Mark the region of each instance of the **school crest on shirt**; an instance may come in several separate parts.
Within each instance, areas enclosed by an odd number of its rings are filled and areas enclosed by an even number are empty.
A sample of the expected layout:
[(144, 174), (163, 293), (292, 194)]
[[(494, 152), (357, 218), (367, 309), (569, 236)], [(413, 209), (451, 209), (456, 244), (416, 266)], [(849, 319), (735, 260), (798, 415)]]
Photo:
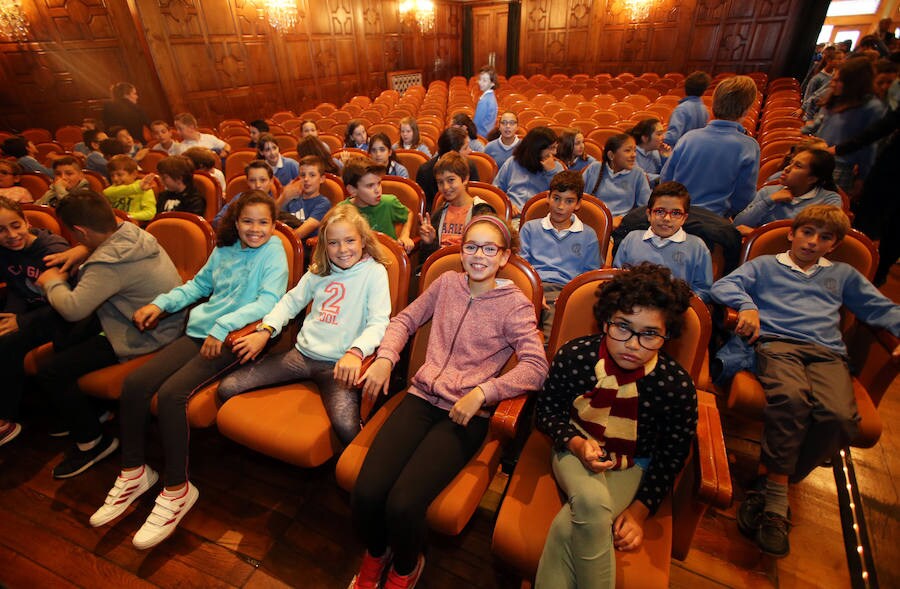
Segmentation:
[(673, 262), (679, 265), (684, 265), (686, 262), (686, 254), (682, 251), (676, 251), (673, 255)]
[(824, 288), (831, 294), (836, 294), (838, 291), (838, 283), (836, 279), (832, 278), (827, 278), (824, 282)]
[(571, 251), (573, 255), (580, 256), (582, 252), (582, 247), (580, 243), (574, 243), (571, 248)]

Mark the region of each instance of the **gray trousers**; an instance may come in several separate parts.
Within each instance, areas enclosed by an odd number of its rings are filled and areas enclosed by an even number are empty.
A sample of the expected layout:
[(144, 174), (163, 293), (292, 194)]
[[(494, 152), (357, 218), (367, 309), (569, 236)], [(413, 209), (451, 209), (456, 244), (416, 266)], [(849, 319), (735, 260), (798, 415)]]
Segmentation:
[(800, 481), (849, 442), (857, 432), (859, 419), (846, 358), (817, 344), (777, 340), (770, 340), (756, 345), (758, 377), (765, 391), (767, 402), (764, 412), (764, 427), (760, 459), (770, 472), (789, 475), (791, 482)]

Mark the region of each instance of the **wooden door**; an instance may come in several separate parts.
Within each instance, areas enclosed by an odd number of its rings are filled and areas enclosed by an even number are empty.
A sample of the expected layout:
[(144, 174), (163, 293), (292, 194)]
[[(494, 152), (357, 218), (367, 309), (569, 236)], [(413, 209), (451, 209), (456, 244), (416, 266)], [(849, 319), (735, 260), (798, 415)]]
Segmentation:
[(496, 71), (498, 75), (506, 75), (507, 53), (508, 6), (505, 4), (499, 5), (477, 6), (472, 8), (473, 22), (473, 72), (477, 73), (484, 65), (492, 65)]

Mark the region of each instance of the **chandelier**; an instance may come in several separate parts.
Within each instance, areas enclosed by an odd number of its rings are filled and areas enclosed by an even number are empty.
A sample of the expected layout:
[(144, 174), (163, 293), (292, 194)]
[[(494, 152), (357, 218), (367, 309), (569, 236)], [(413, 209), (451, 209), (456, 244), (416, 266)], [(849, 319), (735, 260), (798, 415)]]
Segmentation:
[(299, 19), (296, 0), (265, 0), (265, 9), (269, 24), (276, 29), (293, 29), (296, 25)]
[(418, 25), (419, 29), (424, 32), (433, 30), (435, 21), (435, 5), (433, 0), (401, 0), (399, 4), (399, 11), (401, 19), (408, 22), (412, 26)]
[(27, 41), (28, 33), (28, 21), (23, 11), (19, 0), (0, 0), (0, 36), (9, 41), (17, 41), (22, 42)]
[(630, 21), (635, 22), (648, 20), (649, 16), (652, 0), (624, 0), (625, 9), (628, 14)]

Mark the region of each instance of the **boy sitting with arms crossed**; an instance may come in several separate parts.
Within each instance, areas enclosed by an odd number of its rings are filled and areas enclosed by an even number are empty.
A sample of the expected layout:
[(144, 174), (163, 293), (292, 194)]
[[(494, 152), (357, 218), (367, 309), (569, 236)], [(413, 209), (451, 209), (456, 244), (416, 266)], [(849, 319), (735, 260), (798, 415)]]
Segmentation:
[[(779, 558), (789, 553), (789, 528), (788, 483), (797, 483), (850, 442), (857, 433), (858, 416), (847, 360), (847, 350), (841, 337), (839, 309), (844, 305), (860, 320), (883, 328), (900, 337), (900, 308), (884, 296), (852, 266), (823, 258), (837, 247), (851, 227), (848, 219), (841, 209), (832, 205), (813, 205), (801, 211), (794, 220), (789, 235), (790, 251), (754, 258), (714, 284), (710, 294), (718, 302), (739, 310), (736, 333), (755, 346), (756, 373), (766, 394), (759, 478), (741, 505), (737, 519), (740, 532), (754, 539), (762, 551)], [(895, 359), (900, 358), (900, 346), (892, 352)]]
[(56, 160), (52, 163), (55, 180), (47, 192), (34, 204), (48, 206), (55, 208), (61, 200), (73, 193), (90, 188), (90, 184), (84, 175), (81, 166), (74, 157), (66, 156)]
[(318, 156), (304, 156), (299, 161), (299, 173), (297, 177), (285, 186), (280, 196), (276, 202), (278, 209), (296, 218), (296, 222), (289, 223), (297, 236), (301, 240), (318, 235), (318, 228), (323, 217), (331, 209), (331, 200), (320, 193), (321, 185), (324, 179), (324, 163)]
[(624, 238), (615, 255), (613, 266), (620, 269), (628, 265), (633, 266), (645, 261), (668, 267), (675, 277), (686, 281), (697, 295), (705, 301), (709, 301), (709, 290), (713, 283), (711, 255), (706, 245), (700, 238), (686, 233), (682, 227), (688, 216), (690, 197), (684, 185), (677, 182), (666, 182), (657, 186), (652, 192), (647, 206), (646, 213), (650, 225), (649, 229), (632, 231)]
[(104, 189), (103, 193), (109, 201), (112, 207), (126, 212), (136, 221), (149, 221), (156, 215), (156, 198), (152, 188), (153, 183), (152, 178), (141, 180), (137, 178), (138, 167), (136, 161), (126, 155), (117, 155), (110, 159), (108, 167), (112, 185)]
[(423, 259), (442, 246), (461, 244), (463, 230), (473, 216), (496, 213), (492, 207), (482, 199), (471, 196), (468, 192), (469, 169), (467, 160), (456, 151), (451, 151), (440, 157), (434, 167), (434, 174), (438, 190), (444, 199), (444, 204), (432, 220), (427, 211), (421, 221), (419, 232), (423, 245)]
[(203, 216), (206, 209), (206, 204), (204, 198), (197, 189), (193, 180), (194, 166), (191, 160), (184, 156), (171, 156), (161, 159), (157, 166), (157, 174), (148, 174), (143, 180), (148, 183), (153, 182), (158, 178), (164, 187), (164, 191), (157, 196), (157, 214), (172, 211), (188, 212)]
[[(353, 204), (369, 222), (372, 229), (384, 233), (397, 241), (408, 253), (413, 249), (414, 243), (410, 237), (413, 219), (409, 211), (396, 196), (382, 193), (381, 180), (386, 171), (384, 166), (378, 165), (369, 158), (349, 158), (342, 171), (342, 179), (350, 196), (341, 205)], [(393, 224), (404, 222), (398, 236)]]
[(542, 321), (545, 340), (549, 338), (555, 312), (555, 303), (563, 287), (578, 275), (601, 267), (598, 238), (593, 228), (584, 225), (575, 213), (580, 208), (584, 187), (582, 175), (578, 172), (568, 170), (556, 174), (551, 181), (548, 198), (550, 211), (546, 217), (529, 221), (523, 225), (520, 234), (520, 255), (531, 264), (540, 276), (544, 291), (544, 311)]

